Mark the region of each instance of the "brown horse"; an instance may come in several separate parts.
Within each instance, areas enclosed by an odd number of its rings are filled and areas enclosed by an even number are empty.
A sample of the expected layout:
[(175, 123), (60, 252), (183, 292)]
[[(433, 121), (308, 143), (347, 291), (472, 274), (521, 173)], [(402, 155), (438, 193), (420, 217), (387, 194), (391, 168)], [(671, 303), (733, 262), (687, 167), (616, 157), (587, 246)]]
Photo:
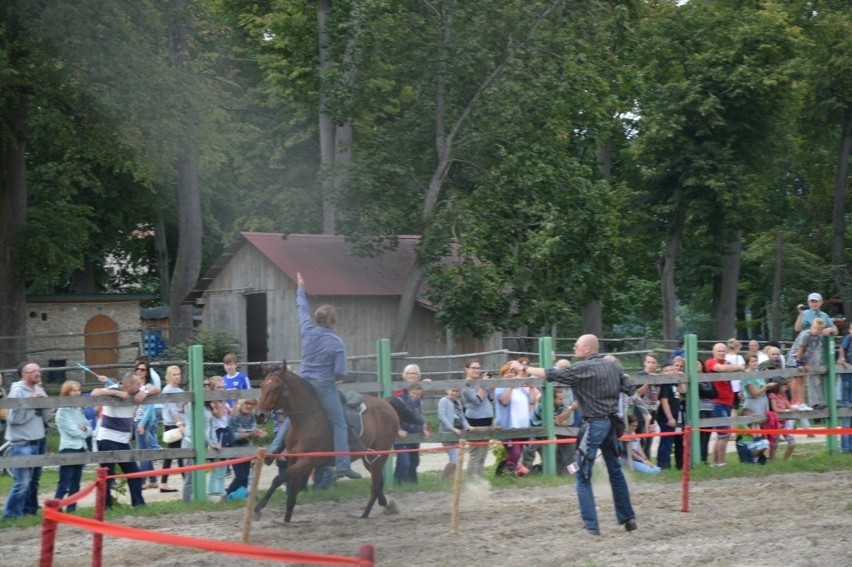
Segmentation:
[[(332, 428), (313, 389), (308, 382), (288, 370), (285, 361), (282, 367), (267, 374), (262, 384), (262, 392), (259, 404), (258, 422), (265, 421), (267, 413), (280, 408), (290, 417), (291, 424), (285, 439), (285, 446), (288, 454), (299, 454), (319, 452), (333, 452)], [(351, 443), (350, 451), (383, 451), (391, 449), (398, 433), (400, 419), (394, 406), (386, 400), (364, 394), (363, 399), (367, 409), (362, 415), (363, 427), (359, 442)], [(275, 481), (255, 507), (255, 517), (258, 517), (276, 488), (283, 482), (287, 482), (287, 499), (284, 522), (290, 521), (299, 490), (303, 486), (303, 482), (315, 467), (333, 465), (334, 457), (288, 457), (286, 469), (276, 477)], [(361, 458), (371, 477), (370, 497), (361, 517), (366, 519), (376, 501), (390, 513), (395, 513), (396, 509), (392, 501), (390, 506), (383, 491), (384, 486), (383, 473), (388, 454), (373, 455), (365, 454)]]

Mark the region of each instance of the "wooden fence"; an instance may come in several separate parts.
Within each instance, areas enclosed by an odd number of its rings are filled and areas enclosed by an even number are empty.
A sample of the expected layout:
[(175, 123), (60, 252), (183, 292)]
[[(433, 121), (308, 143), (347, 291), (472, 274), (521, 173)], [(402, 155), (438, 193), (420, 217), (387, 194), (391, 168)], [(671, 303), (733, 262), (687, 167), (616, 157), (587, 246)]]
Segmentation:
[[(31, 467), (130, 461), (161, 460), (165, 458), (197, 458), (195, 449), (149, 449), (141, 450), (53, 454), (0, 458), (0, 468)], [(466, 432), (460, 437), (450, 433), (433, 432), (428, 438), (413, 433), (404, 438), (404, 443), (429, 443), (452, 442), (462, 439), (472, 441), (543, 437), (550, 436), (547, 427), (532, 427), (523, 429), (478, 431)], [(0, 408), (15, 409), (27, 409), (98, 406), (109, 400), (109, 405), (135, 405), (131, 402), (99, 397), (82, 396), (76, 397), (18, 398), (0, 398)], [(730, 373), (696, 374), (696, 382), (711, 382), (760, 378), (767, 379), (780, 376), (789, 378), (805, 374), (828, 377), (825, 366), (805, 372), (794, 369)], [(517, 385), (518, 379), (443, 380), (421, 383), (425, 391), (438, 392), (453, 388), (482, 387), (493, 389)], [(837, 408), (836, 403), (823, 410), (784, 414), (786, 419), (810, 419), (852, 417), (852, 408)], [(739, 417), (698, 419), (697, 427), (704, 428), (718, 426), (735, 427), (749, 423), (759, 423), (766, 419), (762, 416)], [(203, 392), (204, 401), (260, 398), (260, 389)], [(685, 374), (638, 376), (635, 383), (657, 385), (689, 382), (689, 377)], [(148, 397), (142, 404), (185, 403), (195, 400), (192, 391), (173, 394), (159, 394)], [(230, 447), (207, 455), (219, 458), (232, 458), (256, 454), (258, 447)], [(376, 395), (380, 394), (380, 384), (375, 382), (344, 384), (341, 389)], [(577, 434), (577, 428), (554, 428), (554, 434), (572, 436)], [(534, 387), (544, 388), (545, 380), (537, 378), (524, 379), (525, 384)], [(406, 382), (392, 382), (392, 388), (398, 390), (404, 389), (410, 384)], [(192, 433), (192, 439), (202, 439), (203, 435)]]

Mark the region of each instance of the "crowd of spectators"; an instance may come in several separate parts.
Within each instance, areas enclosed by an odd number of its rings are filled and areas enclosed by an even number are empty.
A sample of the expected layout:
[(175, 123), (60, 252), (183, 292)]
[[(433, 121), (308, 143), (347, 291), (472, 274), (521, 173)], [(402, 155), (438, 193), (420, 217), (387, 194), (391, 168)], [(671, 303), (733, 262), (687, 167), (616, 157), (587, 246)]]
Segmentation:
[[(705, 428), (699, 435), (701, 462), (717, 468), (727, 466), (729, 443), (733, 440), (741, 461), (763, 463), (775, 459), (779, 443), (786, 444), (782, 459), (790, 459), (797, 443), (793, 428), (809, 429), (809, 412), (827, 407), (824, 378), (807, 372), (824, 364), (823, 337), (837, 335), (835, 323), (821, 310), (822, 296), (813, 292), (797, 310), (795, 339), (785, 354), (780, 343), (749, 340), (746, 352), (736, 338), (714, 344), (709, 358), (698, 361), (698, 371), (705, 374), (736, 373), (736, 380), (716, 379), (700, 388), (697, 411), (700, 419), (756, 416), (737, 437), (730, 434), (731, 425), (718, 426), (712, 446), (713, 433)], [(116, 381), (100, 375), (103, 385), (90, 393), (99, 400), (96, 408), (60, 408), (56, 413), (60, 453), (129, 449), (134, 438), (138, 449), (192, 447), (189, 403), (141, 404), (149, 394), (183, 392), (181, 367), (169, 366), (165, 372), (165, 387), (147, 359), (140, 358), (132, 371)], [(460, 437), (467, 431), (527, 429), (544, 425), (544, 395), (529, 383), (529, 360), (521, 358), (504, 363), (498, 371), (485, 371), (479, 358), (466, 361), (462, 374), (469, 386), (448, 389), (437, 405), (438, 431)], [(683, 430), (687, 412), (687, 385), (680, 377), (669, 383), (643, 381), (648, 377), (683, 374), (686, 352), (681, 346), (662, 364), (663, 354), (647, 352), (635, 377), (639, 387), (622, 401), (630, 432), (660, 434), (629, 442), (624, 450), (630, 454), (633, 470), (651, 474), (683, 466), (682, 436), (665, 434)], [(196, 437), (207, 445), (211, 460), (224, 447), (245, 445), (263, 438), (267, 432), (257, 427), (254, 400), (212, 400), (204, 405), (204, 430)], [(409, 434), (431, 434), (423, 409), (424, 379), (418, 366), (411, 363), (401, 373), (406, 387), (394, 392), (393, 397), (420, 419), (414, 423), (401, 423), (394, 475), (396, 483), (418, 483), (419, 444), (405, 441)], [(9, 456), (37, 455), (46, 451), (45, 423), (53, 416), (50, 410), (12, 410), (7, 412), (5, 439), (10, 443)], [(524, 476), (541, 469), (541, 447), (524, 434), (502, 439), (503, 454), (495, 471), (496, 475)], [(159, 472), (150, 460), (103, 464), (111, 470), (118, 465), (124, 472), (151, 471), (148, 479), (129, 479), (128, 486), (132, 506), (145, 505), (144, 491), (180, 492), (169, 485), (171, 459), (165, 459)], [(12, 468), (14, 483), (4, 503), (4, 519), (36, 513), (40, 467)], [(248, 464), (228, 470), (219, 466), (208, 474), (207, 492), (210, 499), (244, 498), (249, 476)], [(585, 412), (570, 386), (555, 387), (552, 408), (555, 427), (579, 428)], [(852, 326), (836, 351), (838, 368), (837, 397), (840, 407), (852, 407)], [(9, 397), (45, 397), (39, 365), (29, 360), (20, 366)], [(251, 388), (247, 375), (238, 372), (236, 355), (228, 354), (223, 361), (224, 374), (204, 379), (203, 387), (212, 391)], [(60, 468), (56, 498), (78, 491), (83, 465), (65, 465)], [(469, 448), (468, 478), (482, 478), (490, 446), (474, 442)], [(575, 443), (559, 443), (557, 447), (557, 474), (569, 474), (576, 457)], [(441, 475), (445, 478), (454, 474), (458, 461), (458, 442), (445, 442), (449, 459)], [(803, 373), (791, 379), (748, 373), (796, 367)], [(60, 388), (60, 396), (83, 395), (81, 384), (70, 379)], [(491, 379), (494, 373), (512, 382), (490, 389), (481, 380)], [(280, 433), (273, 444), (280, 452), (288, 422), (282, 415)], [(852, 454), (852, 435), (842, 435), (841, 450)], [(791, 430), (783, 435), (763, 435), (761, 428)], [(113, 399), (134, 400), (138, 405), (110, 404)], [(187, 498), (190, 475), (184, 474), (183, 498)], [(555, 363), (556, 369), (572, 366), (566, 358)], [(851, 417), (843, 417), (842, 426), (852, 427)], [(226, 490), (225, 475), (234, 477)]]

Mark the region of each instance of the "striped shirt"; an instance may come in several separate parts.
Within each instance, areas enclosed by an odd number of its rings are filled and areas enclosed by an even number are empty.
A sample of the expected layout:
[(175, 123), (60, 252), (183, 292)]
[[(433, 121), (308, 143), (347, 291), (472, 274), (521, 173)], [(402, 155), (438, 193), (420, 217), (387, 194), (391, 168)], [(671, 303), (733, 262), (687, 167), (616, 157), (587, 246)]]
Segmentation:
[[(133, 405), (113, 406), (104, 404), (101, 422), (97, 430), (97, 441), (108, 440), (129, 445), (132, 435), (134, 423), (134, 419), (138, 406)], [(120, 385), (117, 384), (110, 387), (111, 390), (121, 390)]]
[(545, 378), (549, 381), (554, 381), (572, 387), (576, 398), (580, 406), (584, 419), (606, 418), (611, 414), (618, 413), (620, 394), (633, 395), (637, 387), (616, 362), (606, 359), (602, 354), (596, 354), (568, 368), (552, 368), (546, 370)]

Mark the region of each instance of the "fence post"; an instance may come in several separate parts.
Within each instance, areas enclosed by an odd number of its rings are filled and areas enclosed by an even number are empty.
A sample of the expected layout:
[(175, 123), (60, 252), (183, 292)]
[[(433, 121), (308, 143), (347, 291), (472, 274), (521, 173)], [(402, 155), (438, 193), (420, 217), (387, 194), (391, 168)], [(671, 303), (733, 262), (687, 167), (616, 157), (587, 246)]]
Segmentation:
[[(191, 422), (191, 436), (195, 457), (195, 463), (200, 464), (207, 461), (206, 453), (204, 409), (204, 398), (205, 394), (203, 388), (204, 373), (203, 362), (203, 347), (199, 345), (191, 345), (188, 350), (188, 368), (190, 388), (193, 394)], [(192, 499), (198, 502), (206, 501), (205, 469), (190, 471), (192, 478)]]
[[(823, 336), (823, 357), (827, 369), (827, 373), (824, 380), (823, 387), (827, 406), (829, 410), (828, 423), (828, 427), (835, 430), (838, 426), (836, 385), (836, 363), (834, 355), (834, 335)], [(827, 436), (827, 447), (830, 454), (838, 454), (838, 435), (831, 434)]]
[[(107, 497), (107, 492), (109, 489), (107, 478), (108, 469), (100, 466), (97, 470), (95, 507), (94, 512), (94, 519), (99, 522), (103, 522), (105, 517), (105, 512)], [(103, 562), (103, 534), (96, 532), (93, 536), (92, 567), (101, 567)]]
[[(380, 395), (383, 399), (392, 395), (391, 348), (390, 339), (385, 338), (377, 340), (377, 376), (380, 388)], [(394, 477), (394, 471), (395, 455), (390, 454), (385, 462), (383, 475), (386, 483), (393, 485)]]
[[(543, 390), (543, 395), (540, 401), (542, 405), (542, 422), (546, 430), (547, 439), (551, 441), (555, 440), (554, 391), (553, 383), (545, 382)], [(556, 446), (552, 442), (542, 446), (542, 471), (544, 475), (556, 476)], [(539, 337), (539, 363), (542, 368), (548, 368), (552, 366), (553, 342), (551, 336)]]
[(699, 407), (700, 402), (698, 392), (698, 374), (697, 370), (698, 356), (698, 343), (696, 334), (688, 334), (685, 336), (686, 372), (688, 378), (687, 401), (687, 422), (691, 429), (689, 441), (693, 449), (698, 448), (698, 450), (692, 450), (690, 459), (692, 466), (698, 466), (701, 461), (699, 421), (700, 418)]
[[(52, 567), (54, 558), (56, 533), (57, 533), (57, 521), (44, 517), (42, 521), (42, 537), (40, 557), (40, 567)], [(45, 507), (55, 511), (59, 510), (59, 499), (50, 499), (44, 502)]]

